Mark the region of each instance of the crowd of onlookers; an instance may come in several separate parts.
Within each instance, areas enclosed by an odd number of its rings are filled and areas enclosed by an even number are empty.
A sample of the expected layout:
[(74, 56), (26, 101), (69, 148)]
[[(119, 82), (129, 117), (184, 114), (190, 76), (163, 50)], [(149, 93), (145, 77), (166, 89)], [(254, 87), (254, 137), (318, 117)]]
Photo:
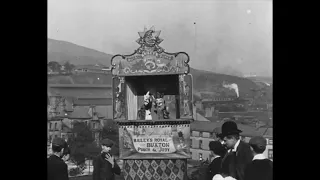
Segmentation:
[(263, 153), (266, 149), (267, 144), (267, 140), (261, 136), (257, 136), (250, 139), (249, 143), (240, 140), (240, 134), (242, 131), (238, 129), (237, 124), (233, 121), (226, 121), (217, 133), (218, 141), (211, 141), (209, 144), (210, 149), (213, 157), (204, 175), (206, 177), (202, 177), (199, 179), (212, 180), (232, 179), (241, 180), (273, 180), (273, 162), (265, 157)]
[[(242, 131), (238, 129), (237, 124), (233, 121), (226, 121), (221, 127), (217, 133), (218, 140), (209, 142), (209, 146), (213, 157), (204, 174), (198, 179), (209, 180), (235, 180), (273, 180), (273, 162), (265, 157), (263, 153), (266, 149), (267, 141), (263, 136), (257, 136), (250, 139), (249, 144), (240, 139), (240, 134)], [(68, 180), (68, 168), (65, 162), (70, 158), (70, 149), (64, 139), (60, 138), (54, 138), (52, 142), (52, 154), (48, 159), (48, 180)], [(113, 155), (109, 154), (113, 145), (112, 141), (108, 139), (103, 139), (101, 143), (102, 150), (100, 154), (95, 157), (93, 161), (93, 175), (92, 173), (93, 180), (115, 180), (115, 174), (120, 175), (121, 171)]]

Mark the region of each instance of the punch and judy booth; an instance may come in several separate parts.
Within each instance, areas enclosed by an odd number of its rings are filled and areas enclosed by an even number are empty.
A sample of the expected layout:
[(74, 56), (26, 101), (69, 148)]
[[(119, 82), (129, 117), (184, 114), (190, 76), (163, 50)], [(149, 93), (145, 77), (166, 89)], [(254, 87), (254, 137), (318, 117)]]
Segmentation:
[(119, 126), (119, 144), (120, 158), (124, 160), (123, 168), (124, 178), (127, 180), (135, 179), (151, 180), (166, 179), (181, 180), (186, 179), (187, 165), (187, 159), (191, 158), (189, 149), (190, 145), (190, 123), (193, 119), (192, 92), (192, 77), (189, 73), (189, 56), (186, 52), (169, 53), (159, 46), (163, 40), (159, 36), (161, 31), (156, 31), (153, 27), (138, 33), (140, 37), (136, 42), (141, 46), (130, 55), (117, 55), (113, 56), (111, 62), (112, 66), (113, 84), (113, 117)]

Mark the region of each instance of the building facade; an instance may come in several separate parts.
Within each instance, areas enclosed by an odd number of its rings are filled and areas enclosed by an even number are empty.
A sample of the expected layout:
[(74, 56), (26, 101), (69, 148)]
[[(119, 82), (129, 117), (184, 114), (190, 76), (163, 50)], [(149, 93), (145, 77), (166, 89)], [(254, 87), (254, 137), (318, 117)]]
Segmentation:
[(210, 140), (211, 141), (215, 141), (216, 138), (214, 133), (212, 132), (205, 132), (197, 131), (193, 131), (192, 130), (190, 139), (191, 141), (191, 145), (190, 149), (191, 155), (193, 160), (197, 160), (201, 159), (206, 160), (208, 159), (209, 161), (211, 158), (211, 153), (209, 147)]
[(47, 123), (48, 123), (48, 142), (51, 143), (53, 138), (60, 137), (61, 137), (61, 131), (62, 123), (62, 119), (60, 118), (52, 118), (50, 119), (49, 119)]

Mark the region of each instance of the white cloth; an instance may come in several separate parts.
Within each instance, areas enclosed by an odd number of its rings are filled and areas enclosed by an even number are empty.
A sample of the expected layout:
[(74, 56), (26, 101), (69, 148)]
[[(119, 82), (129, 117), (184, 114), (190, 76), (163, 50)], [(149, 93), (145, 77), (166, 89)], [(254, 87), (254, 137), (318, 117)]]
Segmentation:
[(150, 110), (146, 110), (145, 114), (146, 112), (145, 116), (145, 120), (152, 120), (152, 118)]
[(223, 177), (222, 175), (218, 174), (216, 174), (213, 178), (212, 180), (236, 180), (236, 179), (230, 176), (228, 176), (224, 178)]
[(252, 161), (255, 160), (259, 160), (268, 159), (263, 155), (265, 154), (258, 154), (254, 156), (252, 160)]
[(224, 180), (224, 179), (220, 174), (216, 174), (213, 178), (212, 180)]

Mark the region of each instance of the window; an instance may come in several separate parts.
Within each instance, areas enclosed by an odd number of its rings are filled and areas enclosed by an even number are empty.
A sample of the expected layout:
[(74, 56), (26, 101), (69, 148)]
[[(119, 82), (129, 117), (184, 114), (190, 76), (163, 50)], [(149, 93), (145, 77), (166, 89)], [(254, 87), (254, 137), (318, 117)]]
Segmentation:
[(199, 149), (202, 149), (202, 140), (199, 140)]
[(50, 122), (49, 127), (50, 131), (52, 127), (52, 123)]
[(55, 122), (55, 128), (53, 129), (57, 130), (57, 122)]
[(190, 140), (190, 148), (192, 148), (192, 142), (193, 142), (191, 138)]

